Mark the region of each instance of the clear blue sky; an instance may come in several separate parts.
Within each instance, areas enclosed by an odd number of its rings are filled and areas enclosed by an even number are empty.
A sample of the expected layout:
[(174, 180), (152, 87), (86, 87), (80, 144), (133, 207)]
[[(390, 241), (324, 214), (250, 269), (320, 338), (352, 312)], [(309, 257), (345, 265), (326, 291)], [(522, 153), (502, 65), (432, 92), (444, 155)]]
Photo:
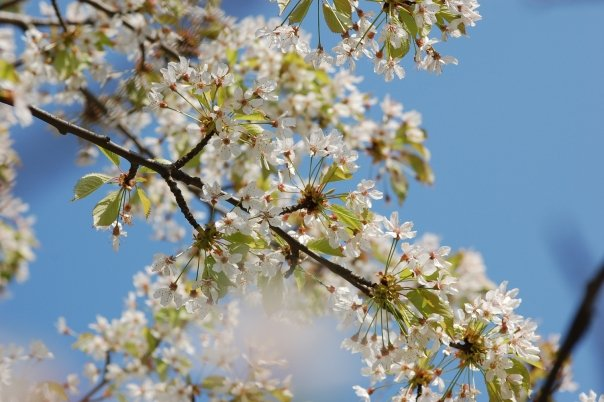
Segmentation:
[[(432, 188), (414, 186), (400, 213), (405, 219), (413, 220), (419, 232), (436, 232), (449, 246), (474, 248), (483, 254), (491, 278), (497, 282), (509, 279), (511, 287), (520, 287), (522, 300), (521, 313), (539, 320), (541, 334), (564, 332), (581, 297), (582, 287), (604, 256), (604, 124), (603, 28), (604, 2), (492, 1), (484, 0), (480, 9), (484, 19), (470, 32), (470, 38), (451, 41), (441, 46), (442, 53), (455, 55), (461, 63), (437, 77), (407, 67), (407, 79), (386, 84), (365, 68), (359, 71), (367, 76), (363, 86), (378, 96), (388, 93), (423, 114), (437, 180)], [(90, 228), (93, 199), (70, 203), (71, 189), (76, 180), (89, 170), (73, 167), (75, 140), (53, 136), (43, 124), (37, 123), (25, 131), (13, 131), (24, 164), (19, 172), (17, 193), (28, 202), (37, 218), (36, 230), (41, 243), (28, 283), (13, 287), (14, 299), (0, 302), (0, 341), (45, 338), (57, 356), (65, 360), (66, 372), (79, 370), (83, 360), (53, 328), (57, 317), (63, 314), (74, 327), (83, 330), (98, 312), (112, 318), (119, 313), (133, 274), (149, 262), (153, 251), (173, 250), (172, 245), (149, 245), (149, 231), (142, 225), (134, 226), (119, 254), (112, 253), (109, 237)], [(604, 330), (604, 304), (601, 296), (599, 316), (587, 339), (578, 347), (574, 368), (581, 389), (604, 392), (604, 346), (601, 335)], [(226, 7), (238, 15), (268, 11), (263, 0), (238, 1), (225, 0)], [(361, 362), (341, 352), (342, 359), (329, 364), (332, 370), (358, 371)], [(354, 400), (348, 384), (332, 391), (342, 394), (341, 400)], [(309, 393), (320, 386), (308, 385)], [(560, 400), (578, 400), (575, 395)]]

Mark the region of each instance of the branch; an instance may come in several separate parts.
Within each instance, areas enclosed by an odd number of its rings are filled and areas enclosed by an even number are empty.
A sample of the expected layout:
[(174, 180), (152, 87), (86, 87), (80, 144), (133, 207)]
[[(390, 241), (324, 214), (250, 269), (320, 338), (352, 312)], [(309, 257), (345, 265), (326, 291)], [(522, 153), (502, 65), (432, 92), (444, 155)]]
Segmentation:
[[(77, 0), (81, 3), (84, 3), (89, 5), (98, 10), (104, 13), (109, 17), (113, 17), (116, 15), (120, 15), (119, 11), (109, 8), (100, 2), (96, 0)], [(178, 60), (179, 58), (179, 54), (173, 50), (169, 48), (159, 40), (159, 38), (154, 38), (148, 35), (145, 35), (145, 39), (153, 43), (159, 42), (160, 48), (166, 53), (173, 59)], [(124, 26), (134, 32), (137, 32), (136, 28), (126, 21), (122, 21)]]
[(105, 361), (102, 376), (100, 382), (82, 397), (79, 402), (89, 402), (91, 397), (109, 382), (106, 377), (108, 371), (108, 367), (110, 363), (110, 353), (106, 352)]
[(194, 158), (197, 154), (203, 150), (208, 143), (212, 136), (218, 132), (214, 129), (206, 134), (197, 145), (188, 152), (183, 156), (171, 165), (171, 169), (176, 170), (180, 169), (187, 163)]
[[(201, 190), (205, 184), (199, 177), (194, 177), (178, 169), (172, 169), (170, 165), (164, 164), (148, 159), (137, 153), (129, 150), (111, 141), (109, 137), (100, 135), (51, 114), (35, 106), (29, 106), (32, 115), (58, 129), (61, 134), (71, 133), (76, 136), (112, 152), (134, 164), (147, 167), (160, 175), (170, 187), (170, 181), (177, 180)], [(301, 251), (334, 273), (347, 281), (365, 294), (370, 295), (370, 290), (373, 285), (370, 281), (360, 277), (348, 269), (325, 258), (315, 253), (307, 247), (299, 242), (282, 229), (271, 225), (271, 230), (288, 243), (293, 250)], [(181, 210), (191, 225), (196, 229), (201, 226), (193, 218), (180, 191), (176, 186), (177, 191), (171, 186), (172, 191)], [(227, 202), (235, 206), (240, 206), (241, 202), (236, 198), (227, 194)], [(12, 98), (0, 95), (0, 102), (13, 106)]]
[(184, 216), (187, 220), (193, 227), (198, 232), (202, 230), (201, 226), (196, 220), (190, 210), (183, 196), (181, 191), (178, 187), (176, 183), (169, 175), (162, 175), (162, 177), (169, 187), (176, 200), (177, 204), (181, 210)]
[(604, 283), (604, 264), (602, 264), (599, 271), (588, 283), (586, 287), (582, 302), (575, 314), (573, 321), (557, 354), (555, 362), (546, 379), (534, 402), (548, 402), (555, 389), (555, 383), (562, 367), (569, 357), (572, 351), (577, 344), (586, 333), (592, 321), (595, 310), (595, 305), (599, 291)]
[(67, 32), (67, 26), (64, 21), (61, 14), (60, 10), (58, 6), (57, 0), (52, 0), (52, 4), (53, 8), (61, 26), (62, 27), (64, 32)]
[(7, 9), (9, 8), (17, 5), (24, 0), (10, 0), (0, 5), (0, 10)]
[(0, 24), (8, 24), (16, 26), (23, 30), (26, 30), (33, 26), (40, 27), (48, 27), (68, 25), (83, 25), (92, 24), (92, 21), (88, 20), (79, 22), (77, 21), (63, 20), (63, 25), (59, 20), (51, 18), (33, 17), (18, 13), (4, 11), (0, 11)]
[[(116, 125), (117, 129), (127, 138), (134, 143), (139, 152), (143, 154), (148, 158), (154, 159), (155, 155), (146, 147), (142, 144), (135, 134), (130, 131), (126, 126), (118, 122)], [(80, 92), (83, 94), (87, 101), (93, 104), (104, 116), (108, 116), (109, 111), (106, 105), (94, 94), (86, 88), (80, 88)]]

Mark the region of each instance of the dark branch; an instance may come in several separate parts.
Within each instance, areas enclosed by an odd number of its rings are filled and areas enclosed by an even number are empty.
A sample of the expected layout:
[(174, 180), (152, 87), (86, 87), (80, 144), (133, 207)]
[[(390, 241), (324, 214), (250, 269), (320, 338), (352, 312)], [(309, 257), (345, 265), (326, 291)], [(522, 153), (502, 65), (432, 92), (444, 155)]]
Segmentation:
[(62, 27), (64, 32), (67, 32), (67, 26), (64, 21), (59, 8), (58, 5), (57, 0), (52, 0), (52, 4), (53, 8), (61, 26)]
[(23, 1), (25, 0), (10, 0), (0, 5), (0, 10), (8, 9), (9, 8), (17, 5)]
[(549, 372), (535, 402), (544, 402), (549, 401), (551, 396), (555, 390), (555, 384), (560, 371), (567, 360), (570, 356), (573, 349), (587, 332), (593, 318), (595, 310), (595, 305), (599, 291), (604, 282), (604, 265), (603, 263), (598, 272), (588, 283), (586, 287), (582, 302), (576, 312), (572, 323), (556, 356), (556, 359), (552, 368)]
[(170, 175), (162, 175), (162, 177), (169, 187), (171, 191), (175, 198), (176, 202), (184, 216), (187, 220), (197, 231), (201, 231), (202, 229), (201, 225), (197, 222), (190, 210), (185, 200), (181, 191), (175, 181), (171, 179)]
[[(139, 152), (143, 154), (148, 158), (154, 159), (155, 155), (146, 147), (142, 144), (136, 135), (129, 130), (126, 126), (121, 123), (117, 123), (116, 127), (119, 131), (135, 145)], [(94, 94), (86, 88), (81, 88), (80, 91), (84, 96), (88, 102), (89, 102), (100, 111), (103, 115), (108, 116), (109, 111), (106, 105)]]
[[(96, 0), (79, 0), (79, 2), (91, 5), (94, 8), (106, 14), (107, 16), (112, 17), (119, 14), (119, 12), (108, 7)], [(158, 42), (161, 49), (173, 59), (178, 61), (179, 54), (162, 43), (159, 38), (154, 38), (146, 34), (145, 39), (153, 43)], [(136, 28), (126, 21), (122, 21), (124, 26), (134, 32), (138, 32)]]
[[(61, 134), (70, 133), (89, 142), (97, 145), (118, 155), (132, 163), (147, 167), (159, 174), (166, 181), (174, 195), (181, 210), (191, 225), (196, 229), (201, 228), (190, 212), (182, 194), (173, 180), (177, 180), (183, 183), (201, 190), (205, 183), (198, 177), (194, 177), (180, 170), (171, 169), (171, 165), (164, 164), (148, 159), (141, 155), (112, 142), (109, 137), (100, 135), (62, 119), (34, 106), (29, 106), (32, 115), (58, 129)], [(347, 281), (365, 294), (370, 296), (373, 283), (355, 274), (348, 269), (317, 254), (304, 245), (300, 243), (281, 228), (270, 226), (273, 232), (287, 242), (291, 249), (304, 253), (334, 273)], [(232, 205), (241, 206), (240, 199), (230, 196), (225, 200)], [(13, 102), (10, 97), (0, 94), (0, 102), (13, 106)]]
[(291, 249), (298, 252), (301, 251), (323, 265), (333, 273), (343, 278), (366, 295), (371, 297), (371, 289), (373, 285), (371, 282), (357, 275), (348, 269), (325, 258), (317, 254), (304, 245), (300, 243), (286, 232), (282, 229), (271, 225), (271, 230), (280, 237), (287, 242)]
[(100, 379), (99, 383), (88, 392), (81, 398), (79, 402), (90, 402), (92, 396), (107, 384), (110, 381), (106, 377), (111, 359), (110, 358), (110, 352), (106, 352), (104, 366), (101, 379)]
[(212, 136), (216, 134), (216, 130), (212, 130), (204, 136), (198, 144), (183, 156), (172, 164), (171, 167), (174, 170), (178, 170), (182, 168), (187, 163), (194, 158), (197, 154), (203, 150), (208, 143)]
[(131, 163), (129, 170), (124, 180), (125, 183), (128, 183), (135, 178), (136, 174), (138, 170), (139, 166), (137, 163)]
[[(40, 27), (63, 26), (59, 20), (51, 18), (33, 17), (17, 13), (4, 11), (0, 11), (0, 24), (8, 24), (16, 26), (25, 31), (26, 30), (33, 26)], [(75, 21), (63, 20), (63, 24), (68, 25), (82, 25), (91, 24), (92, 21), (87, 20), (80, 22)]]

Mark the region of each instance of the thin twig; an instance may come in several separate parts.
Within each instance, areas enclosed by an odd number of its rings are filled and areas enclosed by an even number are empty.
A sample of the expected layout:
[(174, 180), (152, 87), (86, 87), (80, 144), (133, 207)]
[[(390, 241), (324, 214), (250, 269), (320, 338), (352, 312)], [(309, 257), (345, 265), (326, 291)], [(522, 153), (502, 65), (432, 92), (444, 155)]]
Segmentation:
[[(116, 126), (119, 131), (135, 145), (139, 152), (143, 154), (147, 157), (153, 159), (156, 157), (148, 148), (141, 143), (137, 136), (133, 133), (123, 124), (118, 122)], [(80, 88), (80, 92), (83, 94), (87, 101), (91, 102), (104, 116), (108, 116), (109, 112), (107, 106), (94, 94), (90, 90), (86, 88)]]
[(0, 5), (0, 10), (2, 10), (10, 8), (10, 7), (18, 5), (21, 2), (25, 0), (10, 0)]
[(78, 402), (91, 402), (91, 397), (109, 382), (106, 376), (108, 371), (108, 367), (111, 360), (110, 356), (110, 352), (106, 352), (104, 366), (102, 375), (101, 379), (98, 384), (83, 396)]
[[(62, 26), (60, 21), (53, 18), (33, 17), (23, 14), (5, 11), (0, 11), (0, 24), (7, 24), (16, 26), (25, 31), (26, 30), (32, 27), (47, 27)], [(92, 24), (92, 20), (85, 20), (80, 22), (76, 21), (64, 20), (64, 24), (69, 25), (87, 25)]]
[(136, 174), (138, 170), (139, 166), (137, 163), (131, 163), (129, 170), (124, 180), (125, 183), (128, 183), (135, 178)]
[(66, 32), (68, 31), (67, 26), (64, 21), (62, 16), (58, 5), (57, 0), (52, 0), (52, 5), (54, 9), (56, 15), (58, 19), (60, 24), (62, 27), (64, 32)]
[(556, 359), (553, 366), (549, 372), (546, 379), (534, 402), (544, 402), (549, 401), (551, 396), (555, 390), (555, 384), (560, 371), (574, 348), (586, 333), (593, 319), (598, 294), (600, 289), (604, 283), (604, 265), (603, 263), (598, 272), (588, 283), (586, 287), (582, 302), (575, 314), (571, 325), (567, 332), (564, 340), (556, 355)]
[(181, 169), (187, 163), (194, 158), (197, 154), (203, 150), (208, 143), (212, 136), (216, 134), (216, 130), (214, 129), (208, 133), (203, 137), (199, 143), (183, 156), (173, 163), (171, 166), (172, 169), (177, 170)]
[[(100, 2), (96, 0), (79, 0), (79, 2), (87, 4), (111, 17), (113, 17), (120, 14), (119, 11), (109, 8)], [(173, 59), (178, 61), (179, 57), (179, 54), (173, 50), (167, 47), (158, 37), (154, 38), (149, 35), (145, 35), (145, 39), (153, 43), (159, 43), (161, 49)], [(122, 20), (124, 26), (134, 32), (138, 32), (138, 30), (132, 25), (129, 22)]]
[(195, 230), (200, 231), (203, 229), (199, 223), (196, 220), (190, 210), (183, 196), (182, 192), (174, 180), (173, 181), (169, 175), (163, 175), (162, 177), (169, 187), (182, 213), (187, 220)]
[[(170, 185), (170, 181), (176, 180), (201, 190), (205, 184), (199, 177), (194, 177), (180, 170), (171, 169), (171, 165), (160, 163), (146, 158), (138, 153), (127, 149), (111, 141), (109, 137), (100, 135), (62, 119), (46, 111), (35, 106), (29, 106), (32, 115), (58, 129), (60, 133), (65, 134), (70, 133), (89, 142), (97, 145), (118, 155), (132, 163), (147, 167), (159, 174)], [(358, 276), (348, 269), (317, 254), (291, 236), (280, 227), (270, 226), (273, 232), (287, 242), (290, 247), (304, 253), (337, 275), (344, 279), (367, 295), (371, 295), (372, 282)], [(194, 219), (190, 219), (192, 215), (188, 215), (181, 205), (187, 205), (183, 197), (179, 202), (178, 196), (180, 189), (176, 192), (171, 188), (181, 210), (191, 225), (196, 229), (200, 227)], [(227, 195), (226, 201), (232, 205), (241, 206), (241, 201), (232, 196)], [(0, 95), (0, 102), (13, 106), (13, 100), (9, 97)]]

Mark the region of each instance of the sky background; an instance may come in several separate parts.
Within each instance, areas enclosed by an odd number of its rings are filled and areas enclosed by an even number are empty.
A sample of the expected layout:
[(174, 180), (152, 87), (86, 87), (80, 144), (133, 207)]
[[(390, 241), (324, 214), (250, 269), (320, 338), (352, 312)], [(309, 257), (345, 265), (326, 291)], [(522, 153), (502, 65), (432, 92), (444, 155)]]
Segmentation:
[[(470, 32), (470, 38), (453, 40), (438, 47), (442, 54), (454, 55), (461, 62), (436, 77), (408, 66), (405, 80), (385, 83), (362, 62), (358, 72), (366, 77), (361, 87), (381, 98), (387, 93), (404, 103), (406, 109), (418, 109), (423, 115), (437, 181), (433, 187), (412, 186), (408, 200), (399, 210), (404, 220), (412, 220), (419, 233), (431, 232), (440, 236), (444, 244), (481, 251), (491, 279), (497, 282), (508, 280), (510, 289), (518, 286), (523, 303), (519, 313), (538, 320), (541, 334), (564, 333), (581, 298), (584, 285), (604, 258), (604, 130), (604, 76), (601, 69), (604, 64), (604, 1), (500, 1), (484, 0), (480, 9), (483, 19)], [(108, 234), (92, 229), (91, 213), (95, 197), (71, 204), (71, 189), (78, 178), (91, 170), (74, 167), (73, 160), (77, 146), (75, 138), (53, 136), (50, 129), (38, 122), (25, 130), (13, 130), (13, 137), (22, 160), (16, 193), (26, 201), (37, 218), (36, 231), (41, 244), (28, 282), (12, 287), (13, 299), (0, 301), (0, 342), (17, 341), (25, 345), (30, 339), (44, 339), (57, 357), (51, 371), (59, 378), (69, 372), (82, 371), (83, 355), (70, 349), (70, 340), (55, 333), (54, 324), (58, 316), (65, 316), (72, 327), (83, 331), (98, 313), (111, 318), (119, 314), (133, 274), (150, 262), (154, 251), (173, 252), (175, 246), (150, 242), (150, 231), (141, 223), (132, 227), (119, 253), (112, 252)], [(337, 333), (332, 323), (319, 322), (314, 328), (288, 330), (300, 334), (290, 359), (300, 362), (293, 368), (300, 400), (355, 400), (350, 387), (353, 383), (368, 384), (357, 375), (362, 362), (338, 348), (345, 333)], [(592, 389), (604, 394), (604, 297), (600, 297), (598, 317), (586, 339), (577, 347), (574, 364), (575, 376), (583, 392)], [(224, 0), (230, 14), (275, 13), (277, 7), (262, 0)], [(319, 343), (325, 346), (319, 355), (306, 353)], [(565, 395), (560, 401), (578, 401), (577, 395)], [(398, 206), (393, 203), (382, 210), (385, 215)]]

